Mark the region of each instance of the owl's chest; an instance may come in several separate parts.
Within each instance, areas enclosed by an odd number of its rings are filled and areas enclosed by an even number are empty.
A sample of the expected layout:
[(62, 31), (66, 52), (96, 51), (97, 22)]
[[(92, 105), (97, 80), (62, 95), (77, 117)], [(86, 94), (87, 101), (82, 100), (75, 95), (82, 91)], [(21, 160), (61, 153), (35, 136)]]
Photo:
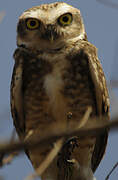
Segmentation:
[(40, 94), (45, 94), (48, 98), (53, 99), (56, 95), (56, 93), (60, 91), (63, 88), (64, 84), (63, 73), (64, 75), (68, 65), (68, 64), (64, 58), (62, 61), (62, 59), (55, 62), (50, 62), (45, 59), (39, 58), (41, 59), (31, 59), (30, 61), (24, 62), (23, 75), (23, 90), (24, 94), (27, 94), (28, 92), (32, 93), (36, 96), (38, 96)]
[[(45, 59), (39, 59), (35, 60), (35, 59), (30, 60), (30, 62), (26, 61), (24, 65), (23, 78), (23, 82), (24, 102), (25, 108), (27, 112), (31, 112), (36, 115), (37, 114), (35, 113), (40, 111), (48, 114), (48, 117), (53, 115), (54, 118), (59, 119), (63, 117), (65, 119), (67, 118), (67, 114), (71, 111), (73, 113), (73, 117), (76, 117), (77, 112), (81, 116), (83, 116), (87, 107), (91, 105), (93, 107), (95, 107), (95, 102), (93, 86), (88, 67), (88, 64), (86, 59), (77, 59), (79, 58), (72, 59), (64, 58), (58, 59), (58, 58), (54, 60), (52, 61), (54, 62), (50, 62)], [(30, 116), (31, 118), (31, 113)]]

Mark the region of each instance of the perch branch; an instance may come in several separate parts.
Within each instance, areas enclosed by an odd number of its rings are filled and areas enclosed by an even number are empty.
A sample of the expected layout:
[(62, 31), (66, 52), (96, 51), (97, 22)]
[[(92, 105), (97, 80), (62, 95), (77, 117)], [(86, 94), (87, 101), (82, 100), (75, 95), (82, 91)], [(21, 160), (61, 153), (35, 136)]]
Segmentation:
[[(91, 128), (90, 126), (87, 128), (80, 128), (78, 131), (76, 128), (70, 129), (67, 131), (63, 131), (65, 130), (61, 129), (61, 125), (58, 130), (57, 132), (57, 124), (55, 124), (55, 129), (56, 129), (54, 133), (47, 134), (43, 134), (42, 137), (36, 136), (35, 135), (32, 139), (31, 137), (30, 140), (23, 142), (17, 141), (19, 140), (12, 142), (14, 143), (5, 142), (7, 143), (0, 143), (0, 153), (9, 154), (10, 152), (17, 151), (22, 151), (26, 148), (32, 148), (36, 146), (36, 145), (41, 146), (46, 144), (47, 143), (52, 143), (59, 139), (63, 137), (68, 138), (72, 136), (78, 136), (82, 137), (94, 135), (98, 135), (105, 131), (106, 130), (110, 128), (112, 130), (116, 130), (114, 129), (118, 128), (118, 118), (114, 119), (110, 121), (107, 121), (107, 120), (105, 117), (106, 121), (105, 123), (103, 119), (103, 118), (99, 118), (101, 119), (96, 119), (97, 121), (97, 123), (91, 123)], [(49, 132), (53, 132), (52, 129), (46, 131)], [(76, 125), (75, 127), (77, 127)]]

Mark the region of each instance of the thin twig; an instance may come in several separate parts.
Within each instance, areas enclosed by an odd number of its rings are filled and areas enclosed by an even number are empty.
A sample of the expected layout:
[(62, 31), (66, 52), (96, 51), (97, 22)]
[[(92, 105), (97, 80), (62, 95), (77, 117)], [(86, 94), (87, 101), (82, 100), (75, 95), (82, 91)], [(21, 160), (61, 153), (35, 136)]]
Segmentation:
[(82, 119), (80, 120), (79, 125), (77, 128), (78, 129), (82, 128), (83, 127), (84, 127), (88, 120), (92, 111), (92, 107), (88, 107)]
[(0, 14), (0, 23), (1, 23), (6, 13), (3, 11), (1, 11)]
[(18, 156), (19, 153), (18, 152), (14, 152), (12, 153), (7, 157), (3, 158), (2, 162), (2, 166), (9, 164), (10, 164), (15, 157)]
[(110, 82), (110, 86), (113, 88), (118, 88), (118, 80), (111, 80)]
[(98, 1), (100, 3), (101, 3), (115, 9), (118, 9), (118, 3), (112, 2), (112, 0), (111, 1), (107, 0), (95, 0)]
[[(6, 154), (4, 153), (0, 153), (0, 165), (1, 167), (7, 164), (10, 164), (14, 158), (15, 157), (20, 153), (18, 152), (13, 152), (9, 154), (8, 157), (5, 157)], [(15, 133), (16, 135), (15, 127), (12, 132), (12, 134), (9, 142), (12, 143), (13, 143), (15, 139)]]
[(1, 176), (0, 175), (0, 180), (4, 180), (5, 179)]
[(14, 142), (16, 134), (16, 132), (15, 128), (13, 128), (12, 133), (10, 140), (11, 143)]
[(115, 170), (118, 165), (118, 161), (113, 167), (105, 179), (106, 180), (108, 180), (113, 171)]
[(54, 147), (49, 153), (45, 159), (41, 164), (36, 170), (36, 172), (28, 176), (27, 176), (25, 180), (32, 180), (39, 176), (41, 176), (43, 173), (51, 163), (58, 153), (62, 147), (63, 145), (64, 138), (62, 138), (58, 140), (57, 141), (54, 145)]

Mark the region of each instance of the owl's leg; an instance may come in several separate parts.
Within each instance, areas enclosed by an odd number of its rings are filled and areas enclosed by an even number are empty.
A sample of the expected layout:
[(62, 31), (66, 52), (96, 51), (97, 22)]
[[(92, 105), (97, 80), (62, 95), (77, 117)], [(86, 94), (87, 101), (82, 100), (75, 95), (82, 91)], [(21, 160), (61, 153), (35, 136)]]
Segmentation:
[(73, 168), (72, 172), (73, 170), (72, 177), (69, 179), (72, 180), (96, 180), (96, 178), (94, 176), (92, 171), (90, 167), (82, 166), (74, 159), (67, 161), (70, 162)]
[(92, 171), (90, 167), (82, 167), (80, 166), (78, 170), (79, 171), (75, 170), (75, 172), (73, 174), (72, 180), (96, 180), (96, 178), (94, 176)]
[(91, 160), (94, 147), (95, 138), (83, 138), (81, 139), (77, 137), (73, 137), (66, 142), (61, 151), (58, 157), (58, 165), (59, 171), (58, 169), (59, 174), (58, 175), (59, 179), (58, 180), (95, 180), (91, 167)]
[[(73, 167), (73, 174), (71, 178), (68, 180), (96, 180), (90, 167), (84, 167), (80, 166), (78, 162), (74, 162), (70, 160), (70, 162)], [(43, 180), (58, 180), (58, 173), (59, 169), (57, 167), (57, 157), (56, 157), (49, 167), (46, 170), (42, 175), (41, 178)], [(66, 180), (68, 179), (63, 179)], [(72, 164), (73, 163), (73, 166)]]

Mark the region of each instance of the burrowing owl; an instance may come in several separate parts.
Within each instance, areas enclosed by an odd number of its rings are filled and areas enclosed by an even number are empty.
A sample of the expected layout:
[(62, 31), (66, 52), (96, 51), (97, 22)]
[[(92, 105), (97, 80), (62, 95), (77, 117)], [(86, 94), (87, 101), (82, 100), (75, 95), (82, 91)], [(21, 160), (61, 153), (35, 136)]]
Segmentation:
[[(47, 127), (55, 122), (61, 122), (69, 125), (70, 122), (77, 122), (79, 124), (88, 107), (91, 106), (92, 110), (91, 117), (99, 117), (105, 115), (109, 118), (109, 99), (104, 74), (100, 63), (98, 59), (96, 47), (87, 41), (87, 39), (81, 15), (79, 10), (63, 2), (58, 2), (51, 4), (45, 4), (28, 9), (20, 16), (17, 28), (17, 44), (18, 48), (16, 49), (14, 54), (15, 62), (12, 79), (11, 88), (11, 109), (15, 127), (21, 140), (28, 138), (31, 131), (34, 134), (42, 135), (42, 132), (46, 131)], [(62, 150), (46, 171), (42, 176), (43, 180), (47, 179), (54, 180), (60, 179), (85, 180), (93, 180), (93, 173), (98, 166), (104, 153), (107, 141), (108, 132), (107, 131), (96, 137), (89, 137), (83, 138), (75, 137), (66, 141)], [(43, 160), (52, 147), (52, 144), (48, 144), (45, 148), (37, 147), (31, 150), (27, 150), (27, 153), (34, 167), (37, 168)], [(76, 159), (79, 165), (78, 172), (75, 176), (71, 167), (69, 160)], [(70, 111), (71, 116), (67, 116)]]

